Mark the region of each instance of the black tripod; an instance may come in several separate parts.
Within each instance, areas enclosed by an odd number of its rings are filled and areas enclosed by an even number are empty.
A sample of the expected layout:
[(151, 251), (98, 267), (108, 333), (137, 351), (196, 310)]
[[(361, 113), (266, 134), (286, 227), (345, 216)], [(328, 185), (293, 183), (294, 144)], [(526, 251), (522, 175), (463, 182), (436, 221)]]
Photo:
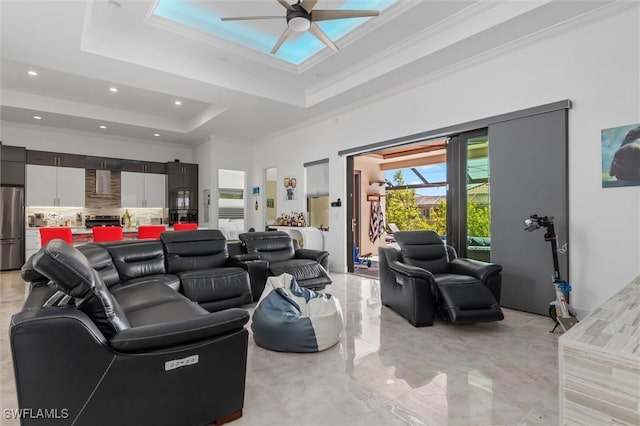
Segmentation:
[(562, 280), (559, 269), (559, 265), (557, 251), (557, 237), (555, 231), (553, 220), (554, 216), (539, 216), (535, 214), (525, 221), (525, 230), (531, 232), (542, 227), (547, 228), (544, 237), (545, 241), (549, 241), (551, 244), (554, 272), (552, 276), (552, 282), (555, 290), (556, 298), (554, 301), (550, 302), (549, 315), (555, 322), (554, 328), (549, 332), (553, 333), (559, 325), (565, 332), (578, 322), (567, 300), (568, 295), (571, 290), (570, 284), (566, 281)]

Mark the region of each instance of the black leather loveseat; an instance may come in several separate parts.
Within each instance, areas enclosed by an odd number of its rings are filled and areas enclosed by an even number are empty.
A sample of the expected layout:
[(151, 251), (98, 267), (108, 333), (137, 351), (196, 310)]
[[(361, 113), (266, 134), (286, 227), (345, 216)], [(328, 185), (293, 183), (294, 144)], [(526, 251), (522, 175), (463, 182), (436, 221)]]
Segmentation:
[[(176, 291), (175, 276), (163, 272), (160, 252), (154, 257), (151, 250), (141, 255), (118, 246), (86, 245), (81, 251), (60, 240), (53, 240), (33, 256), (23, 267), (23, 278), (31, 282), (31, 290), (23, 310), (12, 317), (9, 334), (13, 359), (19, 406), (33, 414), (24, 418), (21, 424), (128, 425), (158, 424), (195, 426), (214, 422), (218, 424), (241, 415), (244, 398), (248, 334), (245, 327), (250, 315), (243, 309), (228, 309), (211, 313)], [(47, 410), (53, 418), (37, 417), (38, 409)]]
[[(268, 274), (263, 276), (263, 282), (252, 282), (252, 286), (262, 291), (266, 282), (267, 275), (276, 276), (287, 273), (293, 276), (300, 287), (309, 288), (315, 290), (323, 289), (332, 282), (327, 270), (328, 270), (328, 251), (299, 248), (298, 242), (285, 232), (279, 231), (268, 231), (264, 232), (252, 232), (240, 234), (239, 238), (242, 242), (243, 249), (247, 256), (255, 256), (261, 261), (267, 261)], [(256, 301), (261, 296), (255, 291), (253, 296)]]

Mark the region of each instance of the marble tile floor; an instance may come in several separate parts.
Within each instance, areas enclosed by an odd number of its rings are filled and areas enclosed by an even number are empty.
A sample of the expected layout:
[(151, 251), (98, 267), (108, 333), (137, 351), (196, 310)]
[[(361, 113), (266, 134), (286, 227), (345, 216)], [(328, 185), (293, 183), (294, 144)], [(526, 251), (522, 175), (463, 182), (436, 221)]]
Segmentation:
[[(345, 323), (340, 342), (329, 350), (313, 354), (293, 354), (272, 352), (256, 346), (250, 336), (249, 343), (244, 416), (230, 424), (234, 426), (258, 425), (538, 425), (558, 424), (558, 393), (557, 334), (549, 334), (552, 322), (546, 317), (505, 309), (505, 321), (457, 327), (439, 321), (432, 327), (415, 328), (391, 310), (381, 305), (378, 281), (357, 276), (333, 273), (334, 283), (326, 290), (341, 301)], [(17, 408), (7, 329), (11, 315), (20, 309), (28, 289), (16, 272), (0, 273), (0, 384), (0, 409)], [(2, 425), (15, 425), (19, 423), (2, 419)]]

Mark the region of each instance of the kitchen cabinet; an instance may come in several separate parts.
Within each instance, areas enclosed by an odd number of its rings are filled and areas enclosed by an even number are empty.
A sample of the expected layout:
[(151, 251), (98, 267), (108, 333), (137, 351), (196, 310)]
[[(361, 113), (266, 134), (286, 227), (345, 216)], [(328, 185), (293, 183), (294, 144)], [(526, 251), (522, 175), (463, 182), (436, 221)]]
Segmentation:
[(25, 228), (25, 260), (27, 260), (41, 248), (41, 242), (38, 228)]
[(26, 155), (27, 164), (64, 167), (80, 168), (85, 169), (86, 157), (84, 156), (73, 154), (69, 154), (41, 151), (27, 150)]
[(144, 207), (165, 208), (166, 179), (164, 174), (125, 172), (121, 172), (121, 182), (122, 208)]
[(24, 147), (18, 147), (3, 145), (1, 145), (0, 159), (2, 160), (0, 166), (0, 182), (2, 185), (21, 186), (25, 185), (25, 169), (26, 151)]
[(86, 156), (85, 169), (96, 170), (100, 170), (121, 171), (121, 159), (90, 156)]
[(147, 161), (129, 160), (121, 160), (121, 171), (159, 174), (166, 175), (166, 163), (151, 162)]
[(178, 162), (171, 162), (167, 164), (167, 183), (168, 203), (170, 209), (198, 209), (198, 165)]
[(77, 168), (48, 166), (31, 164), (27, 164), (26, 169), (26, 190), (27, 206), (50, 206), (73, 207), (84, 207), (85, 197), (85, 170)]

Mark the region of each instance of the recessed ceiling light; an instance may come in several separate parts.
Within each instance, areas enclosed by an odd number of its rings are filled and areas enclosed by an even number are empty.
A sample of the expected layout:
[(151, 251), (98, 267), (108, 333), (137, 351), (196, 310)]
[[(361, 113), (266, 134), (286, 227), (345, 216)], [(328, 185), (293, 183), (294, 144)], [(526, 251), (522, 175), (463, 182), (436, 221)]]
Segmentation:
[(33, 118), (37, 120), (41, 120), (43, 118), (40, 116), (33, 116)]
[(160, 137), (160, 134), (158, 133), (154, 133), (155, 138), (156, 137)]
[(106, 129), (107, 127), (103, 125), (100, 125), (99, 128), (102, 129)]
[(28, 73), (28, 75), (33, 76), (37, 76), (38, 74), (38, 72), (34, 70), (29, 70)]
[(174, 103), (175, 105), (180, 106), (182, 105), (182, 102), (180, 100), (176, 100)]
[(115, 87), (110, 87), (110, 89), (109, 90), (114, 93), (118, 92), (118, 89)]
[(117, 2), (119, 1), (112, 0), (108, 0), (108, 4), (116, 8), (117, 8), (121, 7), (121, 3)]

